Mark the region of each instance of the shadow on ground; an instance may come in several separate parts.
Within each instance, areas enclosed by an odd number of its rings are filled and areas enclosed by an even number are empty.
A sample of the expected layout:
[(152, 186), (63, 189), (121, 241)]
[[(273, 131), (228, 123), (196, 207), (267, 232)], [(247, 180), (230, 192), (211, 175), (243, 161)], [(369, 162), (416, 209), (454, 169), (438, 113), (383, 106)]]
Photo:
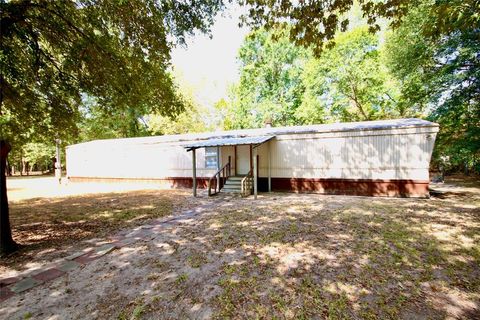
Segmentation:
[(28, 312), (31, 316), (70, 318), (137, 318), (152, 319), (204, 318), (321, 319), (475, 319), (480, 317), (480, 189), (466, 196), (461, 188), (446, 197), (433, 197), (429, 199), (402, 199), (286, 194), (265, 194), (257, 200), (229, 197), (217, 198), (198, 215), (162, 225), (151, 240), (118, 250), (64, 279), (53, 282), (49, 290), (35, 288), (25, 294), (22, 301), (12, 297), (0, 310), (4, 315), (21, 316)]
[[(34, 260), (39, 263), (43, 261), (49, 261), (64, 254), (73, 247), (78, 250), (81, 240), (96, 238), (102, 238), (114, 235), (117, 230), (138, 225), (149, 219), (161, 217), (189, 208), (190, 201), (184, 200), (189, 197), (187, 190), (152, 190), (150, 191), (135, 191), (52, 198), (36, 198), (10, 203), (10, 218), (14, 240), (22, 246), (19, 251), (0, 261), (0, 271), (11, 269), (24, 269)], [(82, 246), (88, 246), (87, 242)]]

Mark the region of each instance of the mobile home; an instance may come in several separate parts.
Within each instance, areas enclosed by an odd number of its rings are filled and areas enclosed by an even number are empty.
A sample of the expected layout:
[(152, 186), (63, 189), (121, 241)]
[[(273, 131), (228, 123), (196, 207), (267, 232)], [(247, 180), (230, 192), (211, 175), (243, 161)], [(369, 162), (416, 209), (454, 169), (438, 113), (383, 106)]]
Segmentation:
[(210, 186), (210, 193), (221, 191), (239, 192), (246, 194), (268, 191), (313, 192), (335, 194), (382, 196), (411, 196), (420, 197), (428, 195), (429, 175), (429, 164), (439, 124), (419, 119), (397, 119), (390, 120), (252, 129), (120, 139), (99, 140), (67, 146), (67, 175), (70, 181), (142, 181), (155, 182), (167, 187), (186, 187), (195, 189)]

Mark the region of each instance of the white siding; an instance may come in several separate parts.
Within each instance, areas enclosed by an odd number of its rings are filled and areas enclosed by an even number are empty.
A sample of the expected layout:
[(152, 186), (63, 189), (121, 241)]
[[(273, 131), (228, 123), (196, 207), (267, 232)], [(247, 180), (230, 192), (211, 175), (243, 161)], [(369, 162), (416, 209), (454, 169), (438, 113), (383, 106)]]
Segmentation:
[[(300, 134), (279, 136), (271, 142), (272, 164), (272, 177), (319, 178), (368, 179), (397, 179), (428, 180), (428, 169), (435, 138), (436, 130), (423, 129), (409, 132), (397, 132), (393, 133), (388, 131), (374, 132), (348, 133), (332, 135), (304, 135)], [(266, 145), (259, 148), (260, 162), (260, 177), (267, 177), (268, 159), (268, 149)]]
[[(260, 177), (266, 177), (268, 173), (268, 143), (270, 143), (272, 159), (272, 177), (367, 179), (389, 179), (428, 180), (428, 168), (438, 127), (421, 127), (417, 128), (397, 128), (389, 130), (371, 130), (313, 133), (307, 134), (297, 133), (277, 135), (274, 139), (258, 147)], [(191, 152), (187, 152), (182, 146), (190, 141), (172, 142), (141, 143), (137, 140), (101, 140), (67, 147), (67, 172), (69, 177), (113, 178), (135, 178), (156, 179), (176, 177), (191, 177), (192, 173)], [(197, 177), (209, 177), (217, 170), (205, 169), (204, 148), (197, 149)], [(221, 148), (222, 167), (228, 160), (231, 155), (233, 174), (235, 161), (233, 146)]]
[[(154, 179), (177, 177), (192, 177), (192, 154), (179, 145), (169, 144), (126, 144), (128, 145), (103, 143), (97, 144), (91, 144), (87, 143), (71, 146), (67, 150), (67, 173), (69, 177), (119, 178)], [(217, 170), (205, 168), (205, 152), (203, 148), (196, 151), (197, 172), (197, 176), (202, 177), (209, 177)]]

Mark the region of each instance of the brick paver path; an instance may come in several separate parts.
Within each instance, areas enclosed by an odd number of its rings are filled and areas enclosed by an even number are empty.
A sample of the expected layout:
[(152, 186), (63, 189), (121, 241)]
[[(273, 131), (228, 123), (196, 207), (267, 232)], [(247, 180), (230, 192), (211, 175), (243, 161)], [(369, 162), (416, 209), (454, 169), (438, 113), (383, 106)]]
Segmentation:
[(199, 205), (195, 210), (188, 210), (178, 215), (152, 220), (147, 224), (134, 228), (131, 232), (127, 233), (123, 231), (109, 238), (107, 242), (103, 241), (92, 247), (75, 253), (66, 257), (61, 261), (53, 265), (47, 265), (42, 268), (28, 272), (22, 277), (12, 277), (0, 279), (0, 303), (16, 294), (20, 294), (32, 288), (43, 284), (47, 282), (63, 276), (80, 266), (85, 265), (94, 260), (98, 259), (116, 249), (131, 245), (138, 241), (148, 241), (155, 237), (156, 234), (160, 232), (165, 224), (171, 225), (178, 224), (191, 219), (203, 213), (207, 209), (215, 205), (223, 197), (219, 197), (214, 200), (204, 205)]

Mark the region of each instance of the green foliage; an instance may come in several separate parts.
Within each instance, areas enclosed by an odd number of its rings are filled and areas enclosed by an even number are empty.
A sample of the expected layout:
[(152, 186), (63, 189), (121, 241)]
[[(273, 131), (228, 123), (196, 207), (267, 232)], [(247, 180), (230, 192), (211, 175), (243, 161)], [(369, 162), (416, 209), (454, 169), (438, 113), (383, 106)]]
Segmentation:
[(185, 44), (185, 37), (197, 31), (208, 32), (214, 16), (224, 6), (220, 0), (183, 1), (157, 1), (147, 0), (125, 1), (108, 0), (104, 1), (89, 0), (61, 1), (20, 0), (5, 2), (1, 0), (0, 67), (0, 138), (9, 140), (13, 147), (10, 157), (10, 163), (25, 168), (25, 162), (45, 166), (56, 137), (68, 143), (105, 138), (127, 137), (151, 134), (143, 117), (149, 114), (157, 114), (163, 117), (172, 117), (184, 110), (185, 104), (171, 76), (170, 51), (176, 44)]
[(55, 157), (55, 147), (44, 143), (26, 143), (23, 148), (23, 155), (26, 161), (28, 161), (31, 166), (35, 164), (43, 168), (49, 167), (52, 163), (52, 158)]
[[(458, 14), (461, 8), (467, 13), (472, 4), (468, 1), (462, 6), (456, 1), (449, 3), (426, 1), (423, 6), (411, 11), (400, 28), (391, 35), (387, 42), (387, 55), (390, 68), (402, 85), (400, 103), (406, 106), (428, 108), (430, 112), (429, 119), (440, 123), (441, 130), (437, 138), (434, 160), (451, 169), (469, 168), (480, 172), (480, 81), (480, 30), (477, 25), (469, 25), (472, 19), (478, 19), (478, 15)], [(439, 20), (444, 21), (452, 21), (432, 34), (432, 23)]]
[(206, 108), (198, 103), (194, 95), (195, 89), (187, 84), (181, 75), (177, 75), (176, 80), (179, 84), (179, 93), (182, 97), (185, 108), (181, 113), (173, 116), (167, 116), (156, 113), (149, 114), (145, 118), (145, 129), (149, 135), (157, 135), (178, 134), (194, 132), (202, 132), (210, 130), (213, 130), (214, 123), (208, 123), (208, 119), (211, 114)]
[(396, 98), (398, 94), (397, 83), (385, 67), (378, 37), (368, 32), (367, 28), (361, 27), (339, 35), (335, 38), (336, 46), (325, 51), (320, 58), (315, 57), (309, 50), (296, 46), (288, 39), (286, 30), (281, 30), (271, 33), (262, 30), (252, 33), (245, 41), (239, 52), (240, 68), (240, 82), (233, 88), (229, 107), (222, 103), (222, 108), (227, 109), (224, 127), (229, 128), (261, 127), (267, 121), (271, 121), (275, 126), (345, 121), (370, 120), (413, 115), (411, 110), (397, 108)]
[(243, 18), (243, 23), (255, 27), (263, 27), (269, 30), (288, 23), (289, 27), (289, 37), (295, 44), (307, 47), (312, 47), (317, 56), (325, 49), (335, 44), (335, 37), (339, 31), (345, 32), (353, 21), (349, 14), (359, 6), (368, 26), (369, 32), (375, 32), (381, 29), (382, 20), (387, 20), (391, 28), (395, 29), (402, 25), (404, 19), (410, 11), (420, 6), (426, 6), (426, 13), (430, 18), (429, 23), (420, 26), (426, 37), (437, 37), (457, 31), (464, 31), (480, 24), (479, 4), (477, 0), (386, 0), (382, 1), (372, 0), (361, 0), (357, 1), (347, 0), (290, 1), (240, 0), (240, 3), (249, 7), (249, 11)]
[(306, 50), (296, 46), (290, 42), (284, 30), (279, 30), (273, 33), (269, 33), (263, 30), (259, 30), (250, 34), (245, 40), (239, 51), (240, 71), (240, 80), (238, 85), (233, 88), (232, 108), (226, 116), (230, 122), (229, 127), (234, 128), (262, 127), (265, 121), (271, 121), (280, 125), (288, 125), (295, 124), (294, 112), (300, 104), (303, 91), (301, 76), (306, 55)]
[(144, 115), (142, 108), (137, 108), (129, 107), (125, 109), (111, 110), (105, 110), (98, 102), (96, 98), (84, 96), (80, 110), (82, 115), (81, 119), (78, 124), (79, 130), (79, 135), (75, 142), (84, 141), (89, 141), (97, 139), (108, 139), (122, 137), (132, 137), (148, 135), (146, 125), (143, 119)]
[(368, 32), (367, 28), (361, 27), (339, 35), (335, 38), (336, 46), (325, 51), (320, 58), (313, 58), (309, 60), (303, 75), (303, 82), (306, 89), (303, 102), (296, 114), (303, 123), (313, 123), (335, 121), (352, 121), (381, 119), (404, 116), (408, 115), (406, 110), (397, 110), (395, 81), (390, 75), (382, 62), (379, 41), (378, 37)]
[(1, 2), (1, 41), (0, 62), (1, 72), (0, 120), (1, 126), (0, 137), (22, 144), (38, 137), (56, 136), (65, 138), (77, 135), (77, 125), (81, 116), (80, 107), (83, 95), (94, 97), (97, 103), (94, 115), (126, 116), (132, 118), (153, 112), (165, 115), (174, 115), (183, 109), (182, 100), (178, 97), (170, 72), (170, 50), (175, 45), (185, 43), (185, 36), (199, 30), (203, 32), (208, 31), (214, 16), (223, 6), (221, 0), (185, 1), (118, 1), (114, 0), (102, 1), (87, 0), (67, 1), (25, 1)]
[[(260, 127), (266, 119), (273, 120), (275, 125), (314, 123), (405, 117), (426, 117), (441, 124), (434, 154), (434, 162), (447, 161), (451, 169), (466, 168), (480, 171), (480, 54), (480, 14), (478, 1), (444, 0), (359, 1), (270, 2), (251, 0), (244, 0), (253, 7), (243, 21), (250, 25), (265, 27), (247, 38), (240, 54), (241, 66), (241, 80), (234, 88), (226, 118), (225, 127)], [(379, 31), (379, 18), (387, 18), (391, 27), (385, 46), (380, 45), (381, 41), (369, 31)], [(367, 23), (362, 27), (338, 34), (339, 30), (346, 31), (358, 4)], [(287, 82), (281, 73), (274, 70), (288, 70), (292, 76)], [(302, 51), (291, 43), (309, 48)], [(290, 97), (281, 92), (295, 92)], [(286, 96), (291, 99), (279, 99)]]
[[(248, 25), (256, 27), (264, 27), (268, 30), (276, 28), (281, 25), (289, 24), (289, 37), (295, 44), (307, 47), (312, 47), (317, 56), (326, 48), (330, 47), (335, 43), (334, 39), (338, 31), (347, 31), (351, 20), (347, 14), (356, 8), (357, 2), (350, 0), (344, 0), (330, 1), (326, 0), (312, 1), (275, 1), (253, 0), (241, 0), (240, 3), (251, 6), (248, 14), (243, 17), (243, 22)], [(388, 0), (384, 1), (368, 0), (358, 1), (362, 12), (367, 21), (370, 31), (374, 32), (380, 30), (380, 20), (386, 17), (390, 22), (390, 26), (398, 26), (410, 7), (417, 4), (420, 0)]]
[[(9, 155), (9, 163), (10, 167), (15, 167), (16, 172), (26, 173), (32, 170), (45, 171), (53, 169), (53, 159), (55, 156), (55, 141), (45, 141), (43, 142), (28, 142), (22, 145), (17, 145), (13, 147)], [(60, 156), (64, 159), (64, 155)]]
[(185, 111), (172, 118), (172, 117), (163, 116), (156, 114), (148, 115), (148, 131), (153, 135), (160, 135), (177, 134), (199, 132), (203, 132), (208, 131), (207, 127), (202, 118), (202, 113), (197, 106), (190, 105)]
[[(428, 111), (431, 119), (440, 123), (442, 127), (435, 152), (437, 158), (447, 155), (453, 167), (461, 165), (478, 166), (480, 144), (479, 69), (479, 32), (480, 18), (478, 0), (393, 0), (283, 1), (239, 0), (250, 9), (243, 19), (244, 23), (259, 28), (248, 37), (240, 50), (241, 74), (239, 83), (233, 87), (230, 102), (220, 101), (214, 109), (222, 115), (224, 128), (261, 127), (267, 121), (282, 125), (418, 116)], [(156, 1), (150, 0), (123, 1), (109, 0), (44, 1), (34, 0), (1, 1), (0, 100), (0, 139), (10, 139), (14, 148), (13, 154), (24, 157), (27, 143), (51, 143), (58, 137), (71, 142), (94, 139), (202, 131), (213, 128), (214, 124), (204, 119), (212, 110), (203, 109), (180, 94), (171, 74), (170, 51), (176, 44), (185, 44), (185, 37), (197, 31), (208, 32), (216, 13), (223, 9), (225, 0)], [(378, 31), (384, 18), (393, 27), (384, 51), (377, 37), (368, 32)], [(364, 27), (349, 31), (349, 25), (356, 25), (365, 21)]]

